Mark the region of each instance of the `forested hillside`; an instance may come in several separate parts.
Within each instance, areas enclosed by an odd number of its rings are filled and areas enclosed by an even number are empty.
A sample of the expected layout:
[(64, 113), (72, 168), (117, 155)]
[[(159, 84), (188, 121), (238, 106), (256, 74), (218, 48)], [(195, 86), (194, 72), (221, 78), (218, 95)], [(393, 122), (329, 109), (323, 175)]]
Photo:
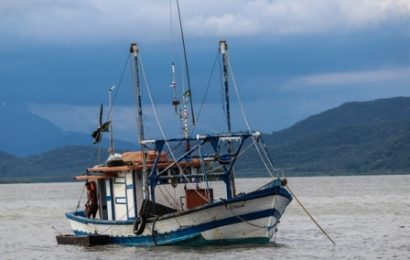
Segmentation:
[[(265, 141), (277, 166), (284, 169), (290, 175), (313, 175), (318, 174), (322, 175), (347, 174), (397, 174), (410, 173), (410, 98), (398, 97), (365, 102), (353, 102), (344, 104), (338, 107), (310, 117), (297, 123), (291, 127), (265, 136)], [(252, 170), (247, 168), (248, 173)]]
[[(310, 117), (284, 130), (264, 135), (264, 140), (276, 166), (283, 169), (286, 175), (291, 176), (316, 175), (388, 174), (405, 174), (410, 173), (410, 98), (401, 97), (364, 102), (351, 102)], [(38, 155), (20, 158), (0, 151), (0, 182), (29, 181), (70, 181), (74, 175), (83, 174), (86, 168), (103, 161), (107, 156), (106, 149), (102, 149), (98, 161), (97, 150), (95, 146), (75, 146), (71, 145), (49, 151)], [(259, 162), (258, 155), (254, 150), (243, 154), (244, 161), (237, 165), (235, 170), (238, 176), (246, 177), (267, 176), (263, 172), (263, 164)]]

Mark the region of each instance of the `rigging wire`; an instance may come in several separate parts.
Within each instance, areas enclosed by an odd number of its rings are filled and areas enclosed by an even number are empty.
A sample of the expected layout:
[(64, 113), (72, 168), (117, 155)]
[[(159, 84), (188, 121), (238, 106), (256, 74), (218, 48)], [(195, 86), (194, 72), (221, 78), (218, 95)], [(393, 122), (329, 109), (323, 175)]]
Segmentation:
[[(213, 64), (210, 76), (209, 76), (205, 92), (202, 99), (198, 112), (196, 119), (196, 122), (198, 122), (199, 118), (203, 108), (205, 101), (206, 98), (211, 84), (211, 82), (215, 69), (218, 59), (219, 55), (218, 51), (217, 51)], [(193, 128), (194, 131), (195, 127), (195, 125)]]
[(191, 113), (192, 119), (192, 125), (195, 126), (195, 117), (192, 100), (192, 95), (191, 84), (189, 74), (189, 69), (187, 55), (186, 51), (185, 40), (183, 30), (181, 14), (179, 3), (179, 1), (177, 0), (176, 1), (178, 13), (179, 23), (180, 27), (181, 37), (183, 48), (184, 57), (186, 74), (187, 81), (188, 87), (189, 100)]
[(109, 119), (109, 115), (111, 114), (113, 106), (114, 106), (118, 93), (120, 89), (120, 87), (124, 78), (125, 73), (127, 68), (130, 57), (130, 55), (127, 55), (127, 57), (124, 63), (120, 78), (116, 86), (116, 88), (113, 99), (111, 108), (110, 109), (108, 114), (107, 115), (107, 120)]
[[(164, 130), (160, 121), (159, 118), (158, 112), (155, 106), (155, 103), (150, 89), (149, 86), (145, 71), (142, 60), (141, 56), (138, 60), (139, 62), (145, 83), (145, 87), (147, 91), (151, 104), (153, 111), (154, 116), (161, 133), (162, 136), (165, 141), (165, 143), (174, 161), (176, 161), (176, 158), (172, 150), (168, 141), (167, 140)], [(181, 174), (185, 179), (187, 183), (191, 183), (190, 182), (180, 165), (177, 162), (176, 164)], [(209, 201), (207, 198), (203, 197), (200, 193), (195, 190), (196, 193), (205, 200)]]
[[(124, 63), (120, 78), (116, 86), (116, 88), (112, 102), (112, 105), (109, 110), (106, 121), (108, 121), (117, 97), (120, 87), (124, 78), (124, 77), (129, 60), (129, 56), (127, 53), (127, 57)], [(101, 142), (99, 142), (96, 148), (94, 158), (94, 162), (95, 160), (98, 164), (100, 162), (101, 158), (100, 159), (101, 153)]]
[[(230, 65), (229, 53), (227, 53), (228, 59), (227, 59), (229, 66), (228, 65), (230, 72), (235, 91), (242, 115), (245, 123), (249, 132), (251, 132), (251, 130), (250, 125), (245, 113), (243, 104), (242, 103), (236, 83), (231, 64)], [(263, 157), (261, 152), (258, 146), (256, 140), (255, 141), (256, 137), (255, 138), (252, 134), (252, 140), (259, 155), (266, 169), (271, 176), (271, 177), (275, 177), (274, 176), (267, 164), (264, 157)], [(268, 160), (270, 165), (274, 170), (273, 163)]]
[(200, 121), (197, 121), (197, 125), (201, 126), (211, 132), (216, 133), (214, 134), (221, 132), (208, 126), (204, 124), (200, 123), (198, 122)]
[(171, 41), (171, 47), (173, 55), (173, 59), (176, 59), (176, 43), (174, 30), (173, 26), (173, 22), (172, 7), (172, 1), (169, 1), (170, 9), (170, 19)]
[[(337, 245), (336, 244), (331, 238), (328, 234), (313, 217), (310, 213), (304, 206), (289, 186), (287, 183), (286, 185), (285, 185), (297, 202), (309, 217), (315, 224), (320, 230), (328, 239), (333, 245)], [(230, 63), (230, 61), (228, 58), (229, 67), (234, 85), (235, 90), (244, 120), (249, 131), (250, 131), (250, 126), (246, 116), (245, 113), (242, 103), (240, 99), (238, 89), (233, 74)], [(273, 170), (277, 169), (274, 166), (272, 161), (267, 151), (265, 144), (261, 140), (262, 144), (258, 142), (262, 147), (261, 148), (265, 157), (269, 164), (272, 168)], [(255, 143), (255, 146), (261, 158), (264, 163), (266, 168), (272, 177), (274, 177), (273, 176), (270, 170), (265, 163), (265, 161), (262, 156), (259, 149)], [(252, 142), (256, 142), (254, 137), (252, 135)], [(284, 175), (283, 172), (282, 170), (282, 175)]]
[[(161, 185), (159, 185), (159, 190), (165, 199), (169, 204), (170, 205), (174, 207), (174, 209), (176, 209), (181, 206), (180, 205), (178, 201), (176, 199), (166, 187), (164, 187), (164, 189), (166, 192), (168, 196), (166, 196), (162, 189)], [(172, 198), (173, 200), (173, 202), (168, 199), (168, 197)]]

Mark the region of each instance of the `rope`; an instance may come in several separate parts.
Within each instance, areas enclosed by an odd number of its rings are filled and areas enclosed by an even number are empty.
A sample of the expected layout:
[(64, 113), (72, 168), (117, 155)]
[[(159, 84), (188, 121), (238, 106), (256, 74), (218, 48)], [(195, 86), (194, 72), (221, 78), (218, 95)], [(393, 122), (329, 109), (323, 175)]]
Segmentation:
[[(128, 210), (125, 214), (122, 215), (120, 219), (123, 219), (126, 215), (127, 217), (128, 213), (135, 209), (135, 206), (134, 206), (129, 209)], [(100, 234), (102, 234), (106, 232), (115, 226), (118, 226), (116, 225), (109, 225), (108, 228), (104, 229)], [(94, 230), (95, 228), (95, 224), (93, 222), (94, 226)]]
[(81, 192), (80, 197), (78, 201), (78, 203), (76, 207), (75, 213), (77, 213), (80, 206), (81, 201), (82, 197), (85, 187), (85, 186), (84, 184)]
[[(164, 188), (166, 192), (169, 196), (170, 197), (173, 199), (174, 203), (174, 205), (168, 198), (168, 196), (165, 196), (164, 191), (163, 193), (162, 188), (163, 187), (159, 186), (159, 189), (161, 193), (165, 199), (169, 204), (170, 205), (175, 209), (180, 208), (180, 204), (179, 203), (176, 199), (175, 197), (176, 197), (174, 193), (174, 196), (172, 195), (168, 189), (164, 187)], [(174, 189), (175, 191), (175, 188)]]
[(296, 200), (297, 202), (305, 212), (316, 225), (322, 232), (333, 244), (333, 245), (337, 245), (336, 244), (330, 237), (327, 233), (319, 224), (313, 217), (309, 212), (303, 205), (299, 200), (295, 194), (286, 183), (286, 186), (289, 191), (293, 196)]
[(158, 221), (161, 216), (159, 214), (155, 219), (152, 226), (152, 235), (153, 241), (155, 246), (158, 246), (155, 235), (155, 225), (157, 221)]
[[(265, 229), (265, 228), (269, 230), (270, 229), (271, 229), (276, 226), (276, 222), (275, 225), (271, 226), (260, 226), (250, 222), (244, 219), (237, 214), (225, 203), (225, 208), (226, 206), (226, 209), (230, 211), (232, 214), (233, 215), (240, 220), (245, 223), (251, 226), (261, 229)], [(222, 199), (225, 202), (227, 201), (223, 199)]]
[(63, 235), (63, 233), (53, 226), (51, 226), (52, 229), (58, 233), (58, 235)]
[(268, 150), (263, 140), (262, 136), (263, 135), (259, 136), (259, 140), (260, 140), (259, 144), (261, 145), (262, 151), (272, 170), (275, 171), (275, 167), (273, 162), (268, 152)]

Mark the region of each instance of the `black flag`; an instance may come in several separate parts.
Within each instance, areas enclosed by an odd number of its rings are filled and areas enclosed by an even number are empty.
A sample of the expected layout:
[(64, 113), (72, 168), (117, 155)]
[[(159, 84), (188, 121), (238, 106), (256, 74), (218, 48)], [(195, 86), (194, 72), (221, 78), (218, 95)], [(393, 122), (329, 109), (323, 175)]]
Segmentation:
[(100, 107), (99, 122), (99, 126), (94, 132), (93, 130), (92, 136), (94, 140), (93, 144), (101, 142), (102, 136), (102, 132), (108, 132), (111, 121), (109, 121), (102, 123), (103, 109), (103, 105), (102, 103)]

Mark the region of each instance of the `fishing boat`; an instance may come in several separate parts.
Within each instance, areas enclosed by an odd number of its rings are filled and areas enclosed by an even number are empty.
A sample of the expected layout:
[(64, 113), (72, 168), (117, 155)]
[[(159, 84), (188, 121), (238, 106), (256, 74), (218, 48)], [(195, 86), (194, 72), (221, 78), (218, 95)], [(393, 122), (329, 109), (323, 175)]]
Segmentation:
[[(87, 169), (86, 174), (74, 177), (76, 180), (90, 183), (98, 198), (98, 211), (97, 218), (87, 217), (86, 211), (78, 209), (65, 213), (75, 237), (94, 235), (110, 236), (110, 243), (139, 246), (172, 245), (193, 245), (255, 243), (269, 243), (276, 232), (279, 221), (289, 203), (292, 201), (292, 195), (286, 187), (286, 179), (272, 174), (275, 169), (267, 150), (260, 132), (249, 130), (234, 133), (230, 124), (229, 73), (228, 47), (226, 41), (220, 41), (219, 48), (223, 66), (223, 84), (225, 96), (225, 104), (224, 115), (228, 123), (226, 132), (214, 133), (192, 133), (188, 126), (196, 124), (192, 106), (190, 85), (183, 91), (182, 103), (175, 97), (172, 103), (180, 116), (182, 131), (181, 137), (166, 138), (162, 128), (162, 138), (152, 139), (146, 138), (143, 120), (142, 88), (141, 83), (145, 77), (141, 77), (142, 67), (138, 45), (132, 42), (130, 49), (131, 72), (137, 98), (137, 121), (139, 150), (120, 153), (111, 152), (106, 162)], [(245, 158), (248, 147), (254, 147), (272, 178), (259, 188), (249, 192), (237, 192), (235, 182), (235, 174), (238, 162)], [(99, 140), (103, 131), (110, 130), (111, 120), (103, 124), (100, 116), (100, 127), (93, 135)], [(171, 85), (175, 87), (175, 78)]]

